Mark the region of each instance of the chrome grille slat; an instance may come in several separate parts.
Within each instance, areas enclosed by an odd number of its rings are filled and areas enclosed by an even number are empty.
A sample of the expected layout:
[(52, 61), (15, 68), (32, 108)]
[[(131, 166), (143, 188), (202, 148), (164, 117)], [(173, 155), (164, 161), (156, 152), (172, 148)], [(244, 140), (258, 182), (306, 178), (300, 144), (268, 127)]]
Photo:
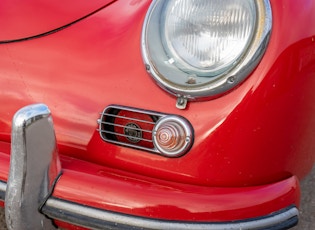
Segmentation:
[[(109, 122), (99, 122), (102, 124), (111, 125), (117, 127), (125, 128), (126, 126), (113, 123)], [(153, 132), (149, 130), (135, 128), (129, 127), (129, 128), (134, 130), (146, 132), (151, 133)]]
[(140, 122), (151, 124), (153, 124), (154, 126), (155, 122), (151, 122), (143, 120), (132, 118), (121, 116), (111, 114), (105, 113), (101, 113), (101, 115), (110, 116), (116, 118), (126, 119), (128, 120)]
[[(133, 136), (121, 134), (114, 132), (99, 130), (97, 130), (103, 133), (106, 133), (120, 136), (125, 137), (129, 137), (133, 138)], [(154, 142), (152, 140), (141, 138), (137, 138), (141, 140), (143, 141), (152, 142)]]

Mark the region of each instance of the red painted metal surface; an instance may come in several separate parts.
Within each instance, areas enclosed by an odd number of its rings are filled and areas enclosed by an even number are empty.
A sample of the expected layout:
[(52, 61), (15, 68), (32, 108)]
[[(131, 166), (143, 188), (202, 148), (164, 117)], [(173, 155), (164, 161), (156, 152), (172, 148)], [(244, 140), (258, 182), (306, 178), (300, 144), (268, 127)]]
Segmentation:
[(169, 220), (204, 221), (222, 221), (239, 220), (247, 218), (252, 218), (266, 215), (294, 204), (299, 207), (299, 185), (296, 178), (292, 177), (280, 182), (260, 186), (244, 187), (228, 187), (224, 188), (199, 186), (172, 182), (150, 178), (105, 167), (84, 162), (77, 161), (73, 159), (63, 159), (63, 166), (65, 170), (54, 191), (53, 196), (78, 203), (83, 203), (90, 206), (122, 213), (153, 218)]
[[(77, 174), (87, 179), (78, 182), (73, 169), (67, 169), (57, 185), (55, 195), (82, 203), (117, 211), (146, 216), (148, 209), (155, 213), (159, 210), (175, 219), (195, 217), (190, 210), (175, 212), (183, 203), (166, 208), (160, 198), (146, 197), (136, 211), (136, 203), (123, 208), (120, 203), (98, 202), (99, 194), (126, 188), (138, 193), (137, 183), (143, 185), (148, 193), (160, 190), (150, 190), (149, 185), (138, 179), (143, 177), (161, 181), (169, 186), (185, 185), (183, 195), (188, 203), (195, 199), (199, 202), (215, 202), (212, 195), (228, 192), (237, 202), (245, 194), (254, 199), (245, 199), (242, 212), (232, 213), (227, 209), (210, 214), (210, 209), (196, 219), (203, 220), (211, 217), (217, 220), (232, 220), (262, 215), (291, 203), (299, 203), (298, 187), (294, 176), (301, 178), (310, 170), (315, 160), (314, 150), (315, 104), (315, 1), (272, 0), (273, 28), (267, 51), (259, 65), (247, 80), (232, 92), (214, 100), (189, 103), (188, 108), (182, 111), (175, 108), (175, 99), (157, 86), (147, 73), (142, 62), (140, 47), (140, 37), (144, 17), (150, 1), (146, 0), (129, 0), (116, 2), (82, 21), (56, 33), (37, 39), (16, 43), (0, 45), (0, 86), (0, 122), (0, 137), (3, 142), (10, 142), (11, 120), (14, 113), (24, 105), (41, 102), (47, 104), (51, 110), (54, 119), (59, 150), (63, 157), (63, 167), (90, 172)], [(170, 159), (160, 156), (103, 142), (97, 131), (97, 121), (103, 109), (110, 104), (115, 104), (180, 115), (188, 119), (195, 129), (195, 142), (190, 152), (180, 158)], [(9, 147), (0, 144), (0, 179), (7, 180)], [(134, 176), (124, 184), (124, 179), (111, 178), (108, 172), (111, 168)], [(71, 167), (67, 160), (73, 158), (91, 162), (97, 168), (107, 168), (105, 177), (88, 163), (82, 165), (73, 159)], [(58, 25), (75, 18), (77, 14), (71, 13), (61, 18)], [(266, 204), (253, 204), (256, 194), (266, 198)], [(28, 35), (23, 29), (12, 32), (10, 38)], [(33, 24), (27, 32), (44, 31), (40, 26)], [(47, 20), (47, 29), (57, 26)], [(121, 192), (122, 198), (132, 192)], [(266, 190), (254, 186), (266, 185)], [(172, 189), (170, 194), (167, 199), (175, 195)], [(108, 183), (114, 187), (102, 187)], [(88, 3), (90, 9), (96, 5)], [(200, 192), (202, 197), (195, 198)], [(94, 184), (84, 184), (90, 181)], [(230, 190), (225, 187), (236, 188)]]
[(75, 21), (105, 6), (114, 0), (96, 0), (90, 1), (87, 5), (87, 2), (83, 0), (74, 1), (65, 1), (61, 2), (46, 0), (41, 1), (37, 0), (30, 0), (26, 1), (16, 0), (2, 0), (0, 7), (0, 21), (5, 22), (1, 24), (0, 28), (1, 30), (0, 41), (20, 39), (30, 37), (57, 29)]

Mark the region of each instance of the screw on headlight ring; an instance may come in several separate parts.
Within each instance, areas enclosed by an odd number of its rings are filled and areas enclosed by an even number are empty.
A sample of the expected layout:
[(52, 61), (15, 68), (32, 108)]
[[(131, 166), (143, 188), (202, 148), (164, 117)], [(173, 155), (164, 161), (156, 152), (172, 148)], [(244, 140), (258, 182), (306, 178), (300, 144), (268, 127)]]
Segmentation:
[[(244, 45), (240, 47), (240, 51), (235, 53), (235, 61), (233, 58), (219, 69), (215, 65), (208, 69), (197, 67), (192, 63), (189, 64), (186, 59), (185, 52), (180, 57), (180, 53), (173, 47), (171, 37), (162, 37), (166, 34), (163, 22), (167, 12), (170, 13), (172, 8), (167, 6), (174, 4), (174, 1), (161, 0), (157, 0), (152, 2), (145, 19), (142, 34), (142, 54), (144, 63), (147, 71), (160, 87), (177, 98), (176, 107), (180, 109), (185, 109), (186, 105), (185, 101), (196, 101), (213, 99), (225, 94), (245, 80), (252, 72), (259, 63), (266, 49), (268, 44), (272, 26), (272, 13), (270, 0), (242, 1), (238, 2), (244, 5), (245, 12), (253, 12), (247, 16), (254, 20), (249, 20), (256, 22), (251, 25), (252, 31), (244, 40)], [(212, 1), (203, 0), (207, 4)], [(233, 29), (233, 23), (230, 23), (231, 29)], [(214, 31), (208, 29), (209, 34)], [(227, 29), (223, 30), (228, 34)], [(221, 4), (219, 0), (215, 2)], [(244, 19), (244, 23), (249, 22)], [(199, 7), (200, 11), (204, 8)], [(202, 42), (198, 45), (202, 46)], [(223, 11), (226, 8), (222, 7)], [(216, 15), (214, 14), (214, 20)]]

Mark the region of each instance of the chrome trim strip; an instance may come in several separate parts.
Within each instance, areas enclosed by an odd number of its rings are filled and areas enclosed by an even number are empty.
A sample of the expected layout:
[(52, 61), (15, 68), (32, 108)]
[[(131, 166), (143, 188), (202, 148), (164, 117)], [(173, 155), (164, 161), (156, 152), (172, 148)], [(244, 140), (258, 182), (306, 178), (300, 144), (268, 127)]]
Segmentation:
[(51, 194), (55, 183), (61, 172), (61, 167), (57, 152), (57, 148), (52, 119), (50, 112), (47, 106), (43, 104), (34, 104), (21, 109), (14, 115), (12, 123), (10, 168), (8, 180), (6, 188), (5, 203), (5, 211), (7, 227), (9, 230), (42, 229), (55, 229), (53, 222), (39, 211)]
[(299, 212), (297, 208), (293, 206), (270, 215), (255, 219), (224, 223), (190, 222), (171, 221), (152, 219), (122, 214), (94, 208), (52, 197), (48, 199), (46, 204), (43, 208), (43, 213), (52, 218), (67, 222), (87, 228), (100, 229), (143, 229), (188, 230), (194, 229), (195, 230), (219, 230), (228, 229), (232, 230), (247, 229), (267, 229), (271, 228), (274, 230), (279, 229), (286, 229), (287, 227), (291, 227), (297, 224)]

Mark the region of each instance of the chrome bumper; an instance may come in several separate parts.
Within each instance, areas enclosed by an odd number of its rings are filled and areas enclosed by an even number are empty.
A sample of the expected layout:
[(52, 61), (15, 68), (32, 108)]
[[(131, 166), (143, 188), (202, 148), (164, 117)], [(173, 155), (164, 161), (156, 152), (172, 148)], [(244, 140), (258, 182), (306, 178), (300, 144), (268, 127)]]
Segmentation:
[(112, 212), (56, 198), (51, 195), (55, 184), (61, 174), (60, 162), (58, 157), (54, 132), (53, 125), (49, 109), (44, 104), (37, 104), (20, 109), (14, 117), (12, 128), (12, 137), (10, 170), (8, 182), (0, 181), (0, 200), (5, 200), (5, 207), (7, 227), (11, 230), (38, 229), (55, 229), (53, 219), (55, 219), (88, 228), (99, 229), (201, 229), (218, 229), (287, 229), (297, 224), (299, 212), (297, 208), (292, 206), (269, 215), (258, 218), (224, 223), (172, 221), (152, 219)]
[(154, 229), (177, 230), (222, 230), (227, 229), (231, 230), (248, 229), (267, 229), (280, 230), (287, 229), (296, 225), (298, 221), (298, 210), (294, 207), (290, 207), (268, 216), (257, 219), (225, 223), (197, 222), (191, 222), (169, 221), (144, 218), (121, 214), (93, 208), (53, 198), (50, 198), (41, 211), (50, 217), (79, 225), (85, 227), (96, 229)]

